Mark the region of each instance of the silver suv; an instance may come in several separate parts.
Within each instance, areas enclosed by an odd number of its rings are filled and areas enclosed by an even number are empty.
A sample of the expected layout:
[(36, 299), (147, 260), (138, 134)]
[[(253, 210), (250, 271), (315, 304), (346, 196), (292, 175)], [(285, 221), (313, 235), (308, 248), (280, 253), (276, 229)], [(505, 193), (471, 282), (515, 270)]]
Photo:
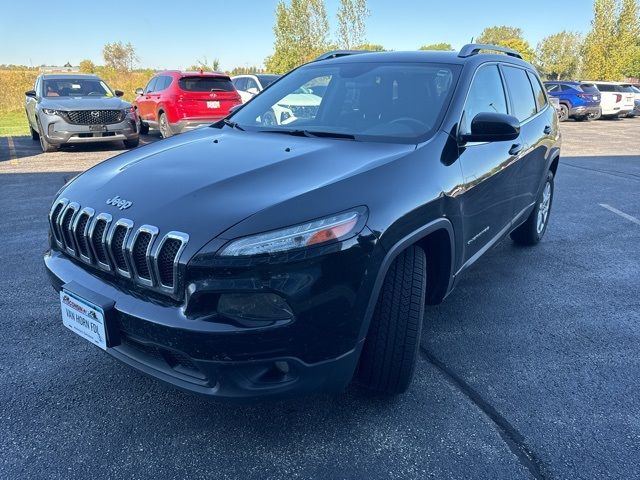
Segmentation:
[(131, 104), (121, 99), (123, 92), (111, 89), (104, 81), (95, 75), (65, 74), (42, 74), (36, 78), (34, 89), (26, 92), (25, 107), (32, 138), (39, 141), (44, 152), (56, 151), (61, 145), (84, 143), (123, 141), (126, 148), (136, 147), (140, 141), (135, 114)]

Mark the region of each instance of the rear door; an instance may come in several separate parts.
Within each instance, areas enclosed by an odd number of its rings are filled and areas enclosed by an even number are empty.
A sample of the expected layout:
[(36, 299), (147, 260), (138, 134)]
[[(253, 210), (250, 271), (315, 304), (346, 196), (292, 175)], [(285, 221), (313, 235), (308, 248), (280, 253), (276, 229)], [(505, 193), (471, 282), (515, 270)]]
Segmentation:
[(223, 76), (218, 76), (206, 75), (204, 76), (185, 76), (179, 79), (178, 86), (179, 91), (178, 100), (186, 118), (209, 118), (213, 119), (220, 118), (227, 116), (230, 108), (240, 103), (240, 97), (229, 77)]
[[(522, 148), (519, 144), (520, 140), (495, 142), (468, 142), (461, 147), (459, 154), (466, 190), (461, 198), (465, 229), (463, 233), (465, 262), (471, 261), (491, 243), (507, 231), (513, 216), (513, 198), (517, 191), (515, 187), (517, 183), (514, 165)], [(485, 64), (477, 70), (469, 90), (465, 104), (464, 112), (459, 125), (458, 136), (470, 133), (471, 122), (477, 114), (485, 112), (510, 113), (501, 75), (497, 64)]]

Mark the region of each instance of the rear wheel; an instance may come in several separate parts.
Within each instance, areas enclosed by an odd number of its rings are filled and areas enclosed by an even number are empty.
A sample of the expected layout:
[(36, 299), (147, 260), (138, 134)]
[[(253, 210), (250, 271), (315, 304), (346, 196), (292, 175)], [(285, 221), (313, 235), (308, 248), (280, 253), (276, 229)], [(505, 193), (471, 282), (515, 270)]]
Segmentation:
[(424, 311), (427, 273), (425, 252), (420, 248), (413, 245), (403, 252), (394, 260), (387, 273), (380, 293), (360, 360), (357, 377), (360, 383), (371, 390), (386, 394), (398, 394), (407, 390), (413, 377), (420, 339)]
[(593, 120), (597, 120), (601, 118), (602, 114), (600, 108), (598, 111), (590, 113), (587, 116), (588, 120), (592, 121)]
[(558, 113), (558, 118), (560, 122), (563, 122), (569, 119), (569, 109), (566, 105), (562, 104), (561, 103), (560, 108), (560, 109)]
[(124, 147), (128, 149), (135, 148), (139, 145), (139, 137), (136, 138), (132, 140), (125, 140), (123, 141)]
[(162, 137), (164, 138), (168, 138), (172, 136), (173, 134), (172, 130), (167, 117), (165, 113), (163, 112), (162, 112), (159, 117), (159, 129)]
[(535, 245), (542, 239), (547, 228), (551, 208), (553, 199), (554, 187), (554, 180), (552, 172), (548, 172), (545, 183), (534, 208), (526, 221), (511, 233), (511, 237), (514, 242), (520, 245)]

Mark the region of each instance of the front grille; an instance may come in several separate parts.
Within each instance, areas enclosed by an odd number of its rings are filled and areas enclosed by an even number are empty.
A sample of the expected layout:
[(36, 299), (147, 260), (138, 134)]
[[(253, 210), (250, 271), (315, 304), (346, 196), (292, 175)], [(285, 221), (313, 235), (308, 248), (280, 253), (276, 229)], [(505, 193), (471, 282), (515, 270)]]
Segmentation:
[(96, 268), (127, 278), (147, 287), (176, 296), (178, 290), (177, 267), (180, 256), (189, 239), (188, 234), (172, 231), (159, 238), (159, 229), (150, 225), (135, 227), (133, 221), (123, 218), (113, 221), (111, 215), (104, 213), (94, 214), (94, 210), (86, 207), (82, 209), (78, 203), (70, 202), (66, 199), (61, 199), (52, 206), (50, 217), (52, 236), (61, 251)]
[(79, 125), (113, 124), (122, 122), (125, 118), (125, 114), (123, 110), (82, 110), (80, 111), (70, 111), (65, 113), (66, 119), (69, 123)]
[(127, 233), (127, 227), (123, 225), (117, 225), (114, 232), (111, 247), (112, 254), (116, 265), (119, 269), (124, 271), (128, 271), (128, 267), (126, 261), (123, 247), (124, 243)]
[(182, 244), (180, 240), (174, 238), (170, 238), (165, 241), (160, 250), (158, 257), (158, 271), (161, 283), (168, 287), (173, 287), (174, 269), (174, 264), (179, 250)]

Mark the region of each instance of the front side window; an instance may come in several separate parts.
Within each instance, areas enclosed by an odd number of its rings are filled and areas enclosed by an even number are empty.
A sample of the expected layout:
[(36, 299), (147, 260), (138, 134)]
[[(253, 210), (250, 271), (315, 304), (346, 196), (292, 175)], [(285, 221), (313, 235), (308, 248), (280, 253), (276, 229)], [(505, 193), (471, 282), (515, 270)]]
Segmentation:
[(508, 66), (504, 65), (503, 68), (506, 83), (509, 93), (513, 110), (512, 114), (521, 122), (526, 120), (537, 113), (536, 102), (530, 82), (526, 71), (520, 68)]
[(474, 117), (480, 113), (507, 113), (507, 106), (505, 94), (500, 74), (497, 65), (482, 66), (476, 73), (469, 91), (465, 105), (464, 111), (460, 125), (459, 133), (465, 135), (471, 133), (471, 123)]
[(560, 86), (557, 84), (547, 84), (545, 85), (547, 92), (552, 93), (561, 91), (560, 90)]
[(148, 83), (144, 90), (144, 93), (147, 94), (153, 92), (159, 79), (159, 77), (153, 77)]
[(430, 136), (435, 132), (450, 101), (461, 68), (456, 65), (419, 63), (371, 63), (361, 62), (347, 63), (319, 62), (295, 70), (274, 84), (233, 115), (233, 120), (244, 128), (272, 133), (302, 132), (352, 136), (357, 140), (411, 142)]
[(55, 79), (46, 79), (43, 83), (44, 96), (49, 97), (75, 97), (86, 96), (111, 97), (114, 95), (110, 88), (101, 80), (97, 79), (77, 78), (57, 78)]
[(539, 112), (545, 107), (546, 103), (546, 98), (542, 87), (538, 78), (531, 72), (527, 71), (527, 74), (531, 83), (536, 103), (537, 109)]

